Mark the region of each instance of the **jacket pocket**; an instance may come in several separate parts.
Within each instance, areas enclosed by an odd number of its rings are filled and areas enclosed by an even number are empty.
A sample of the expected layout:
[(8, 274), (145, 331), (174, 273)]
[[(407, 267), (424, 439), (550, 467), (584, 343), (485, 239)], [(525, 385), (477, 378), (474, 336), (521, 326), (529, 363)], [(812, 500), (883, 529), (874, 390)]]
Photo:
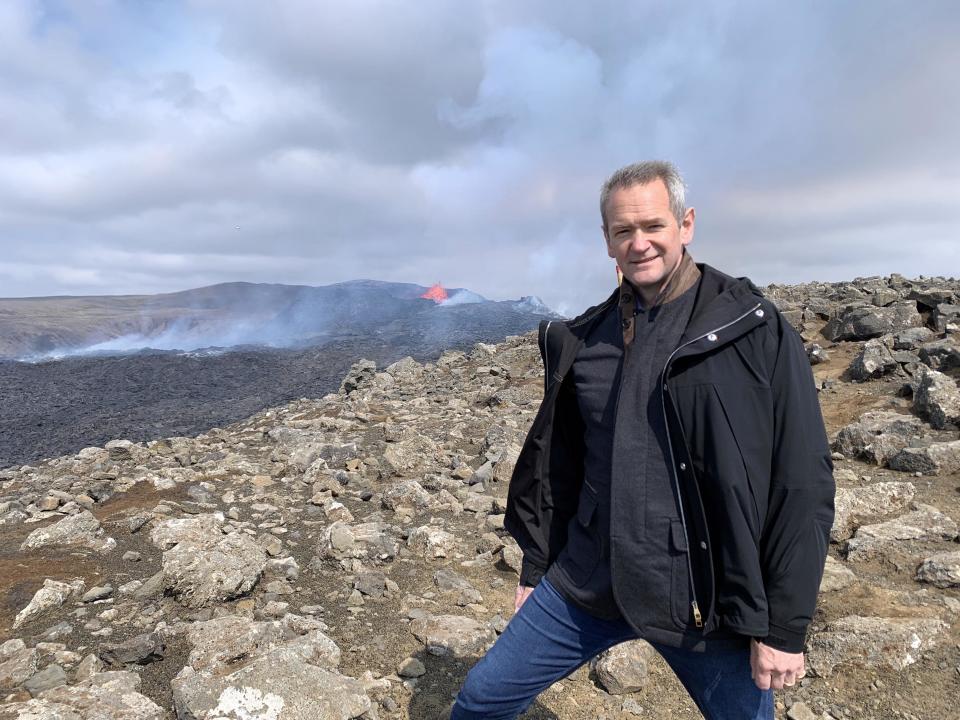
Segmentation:
[(669, 526), (669, 549), (671, 561), (671, 613), (674, 624), (679, 628), (685, 629), (693, 624), (692, 619), (690, 584), (688, 561), (688, 546), (682, 522), (678, 519), (672, 519)]
[(602, 548), (602, 542), (597, 528), (596, 515), (598, 500), (585, 484), (579, 499), (575, 522), (571, 522), (571, 530), (568, 535), (567, 553), (569, 560), (565, 568), (567, 576), (575, 586), (582, 586), (589, 580), (599, 561)]

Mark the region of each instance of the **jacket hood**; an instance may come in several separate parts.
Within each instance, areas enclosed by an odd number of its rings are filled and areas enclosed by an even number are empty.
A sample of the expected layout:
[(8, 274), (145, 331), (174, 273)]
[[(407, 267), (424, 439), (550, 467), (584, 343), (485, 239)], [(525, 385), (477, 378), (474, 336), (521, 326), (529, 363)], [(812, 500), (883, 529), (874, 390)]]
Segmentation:
[(764, 297), (760, 290), (746, 277), (734, 278), (705, 263), (697, 263), (701, 276), (690, 319), (685, 335), (693, 337), (702, 332), (708, 332), (711, 328), (729, 321), (756, 306)]

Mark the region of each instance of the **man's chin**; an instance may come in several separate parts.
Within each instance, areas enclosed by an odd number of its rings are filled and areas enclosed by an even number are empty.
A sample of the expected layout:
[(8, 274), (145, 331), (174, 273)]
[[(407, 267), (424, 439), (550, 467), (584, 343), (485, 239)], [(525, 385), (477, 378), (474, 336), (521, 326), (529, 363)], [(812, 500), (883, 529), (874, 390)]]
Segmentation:
[(654, 276), (647, 274), (638, 274), (636, 273), (631, 276), (624, 276), (637, 290), (646, 291), (657, 291), (662, 283), (664, 279), (662, 275)]

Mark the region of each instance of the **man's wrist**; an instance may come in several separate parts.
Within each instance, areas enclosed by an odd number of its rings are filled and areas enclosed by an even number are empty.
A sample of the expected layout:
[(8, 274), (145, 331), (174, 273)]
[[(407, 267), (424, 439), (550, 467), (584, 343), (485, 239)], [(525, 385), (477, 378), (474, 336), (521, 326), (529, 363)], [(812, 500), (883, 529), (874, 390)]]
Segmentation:
[(805, 647), (806, 633), (806, 629), (799, 632), (770, 623), (769, 632), (765, 637), (754, 637), (757, 641), (769, 647), (782, 652), (793, 653), (802, 653)]

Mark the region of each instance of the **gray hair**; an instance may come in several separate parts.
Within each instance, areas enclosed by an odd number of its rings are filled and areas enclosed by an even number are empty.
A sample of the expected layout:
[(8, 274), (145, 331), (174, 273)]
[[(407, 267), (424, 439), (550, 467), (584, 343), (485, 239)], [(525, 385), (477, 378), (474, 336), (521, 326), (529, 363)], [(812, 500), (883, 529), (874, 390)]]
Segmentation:
[(670, 209), (677, 221), (678, 225), (682, 224), (686, 209), (685, 200), (685, 185), (679, 170), (671, 163), (666, 161), (652, 160), (628, 165), (617, 170), (606, 180), (601, 189), (600, 207), (604, 230), (607, 226), (606, 207), (613, 190), (630, 187), (634, 185), (644, 185), (659, 179), (663, 182), (667, 190)]

